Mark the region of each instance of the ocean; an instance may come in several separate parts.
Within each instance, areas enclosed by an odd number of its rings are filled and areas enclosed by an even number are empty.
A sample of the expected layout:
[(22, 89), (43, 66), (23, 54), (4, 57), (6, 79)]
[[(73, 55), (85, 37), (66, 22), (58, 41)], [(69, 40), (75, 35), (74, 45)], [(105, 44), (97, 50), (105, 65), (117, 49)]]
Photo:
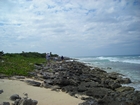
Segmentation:
[(135, 88), (135, 90), (139, 90), (140, 92), (140, 55), (122, 55), (124, 56), (120, 55), (122, 56), (90, 56), (74, 57), (74, 58), (78, 59), (76, 60), (84, 63), (86, 63), (86, 64), (94, 67), (98, 67), (109, 73), (110, 72), (116, 72), (124, 75), (124, 77), (130, 78), (132, 82), (133, 83), (122, 85), (125, 86), (130, 86)]

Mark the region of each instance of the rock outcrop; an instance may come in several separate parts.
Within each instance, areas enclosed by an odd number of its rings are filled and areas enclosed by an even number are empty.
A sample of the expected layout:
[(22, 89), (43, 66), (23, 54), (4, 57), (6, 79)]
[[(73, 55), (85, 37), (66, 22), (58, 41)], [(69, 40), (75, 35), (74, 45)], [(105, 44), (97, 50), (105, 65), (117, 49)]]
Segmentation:
[[(77, 98), (77, 94), (82, 96), (80, 97), (80, 98), (86, 101), (85, 102), (78, 105), (140, 105), (140, 92), (135, 90), (133, 87), (125, 87), (121, 85), (131, 83), (131, 80), (128, 78), (123, 78), (121, 74), (115, 73), (108, 73), (105, 71), (99, 68), (95, 67), (96, 68), (92, 68), (89, 66), (87, 66), (83, 63), (82, 63), (75, 61), (69, 61), (65, 62), (51, 63), (51, 65), (47, 66), (43, 66), (43, 64), (37, 65), (34, 71), (35, 72), (28, 73), (32, 76), (38, 80), (39, 80), (43, 81), (41, 86), (45, 87), (46, 88), (51, 88), (54, 90), (61, 90)], [(86, 95), (86, 97), (82, 97), (84, 95)]]

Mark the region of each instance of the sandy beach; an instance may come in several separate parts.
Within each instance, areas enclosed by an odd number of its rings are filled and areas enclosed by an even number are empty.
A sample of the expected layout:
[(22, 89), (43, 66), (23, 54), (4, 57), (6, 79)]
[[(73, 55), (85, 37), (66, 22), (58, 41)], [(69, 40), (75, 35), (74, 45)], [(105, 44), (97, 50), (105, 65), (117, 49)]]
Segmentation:
[(50, 89), (49, 89), (38, 87), (31, 86), (26, 84), (25, 82), (17, 80), (0, 79), (0, 90), (1, 90), (5, 91), (1, 94), (0, 95), (0, 103), (4, 102), (8, 102), (12, 103), (14, 102), (9, 100), (11, 99), (9, 99), (11, 95), (16, 94), (17, 94), (21, 97), (25, 96), (22, 94), (24, 93), (28, 93), (28, 97), (34, 100), (37, 100), (38, 102), (38, 104), (36, 105), (79, 105), (77, 104), (84, 102), (80, 99), (78, 99), (69, 95), (69, 94), (60, 91), (60, 92), (53, 91)]

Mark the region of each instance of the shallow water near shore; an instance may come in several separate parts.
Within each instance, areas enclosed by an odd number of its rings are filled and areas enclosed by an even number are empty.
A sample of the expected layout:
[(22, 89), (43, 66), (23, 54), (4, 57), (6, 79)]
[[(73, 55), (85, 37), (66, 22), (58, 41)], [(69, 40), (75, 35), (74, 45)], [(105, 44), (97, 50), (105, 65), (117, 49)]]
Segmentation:
[(74, 58), (78, 59), (78, 61), (86, 63), (86, 64), (94, 67), (98, 67), (103, 69), (104, 70), (108, 72), (116, 72), (121, 74), (125, 76), (124, 77), (130, 78), (132, 82), (133, 83), (127, 84), (125, 84), (125, 86), (129, 86), (133, 87), (137, 90), (140, 90), (140, 55), (127, 55), (123, 56), (96, 56), (76, 57)]

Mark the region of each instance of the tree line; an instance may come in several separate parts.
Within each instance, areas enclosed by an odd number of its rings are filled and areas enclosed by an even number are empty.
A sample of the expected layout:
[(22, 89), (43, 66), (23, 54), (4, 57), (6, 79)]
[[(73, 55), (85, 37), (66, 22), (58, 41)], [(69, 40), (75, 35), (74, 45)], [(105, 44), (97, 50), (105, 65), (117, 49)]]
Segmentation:
[[(26, 57), (40, 58), (45, 58), (46, 57), (46, 53), (30, 52), (26, 52), (22, 51), (22, 53), (5, 53), (2, 51), (0, 51), (0, 58), (2, 58), (2, 56), (6, 56), (4, 55), (11, 57), (15, 57), (20, 55)], [(51, 57), (58, 57), (60, 55), (54, 54), (53, 54), (50, 52)]]

